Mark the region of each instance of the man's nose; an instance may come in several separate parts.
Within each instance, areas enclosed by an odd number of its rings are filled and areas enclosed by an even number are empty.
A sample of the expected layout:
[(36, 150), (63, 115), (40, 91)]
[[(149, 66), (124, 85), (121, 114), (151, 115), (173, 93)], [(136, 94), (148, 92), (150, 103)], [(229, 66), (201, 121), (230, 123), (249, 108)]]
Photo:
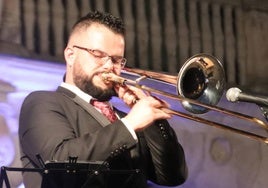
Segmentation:
[(114, 64), (111, 57), (107, 57), (107, 58), (103, 66), (110, 68), (114, 68)]

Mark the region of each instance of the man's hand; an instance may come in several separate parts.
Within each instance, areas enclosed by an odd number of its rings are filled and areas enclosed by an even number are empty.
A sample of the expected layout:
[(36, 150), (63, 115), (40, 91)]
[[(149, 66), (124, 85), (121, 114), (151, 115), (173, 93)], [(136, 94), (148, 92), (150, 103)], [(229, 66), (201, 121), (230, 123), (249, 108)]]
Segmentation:
[(158, 98), (149, 95), (144, 92), (140, 89), (136, 87), (132, 86), (118, 86), (115, 88), (118, 94), (118, 97), (122, 99), (127, 105), (131, 107), (131, 109), (127, 116), (124, 117), (124, 121), (129, 125), (135, 130), (143, 129), (151, 124), (156, 120), (161, 119), (166, 119), (171, 118), (171, 115), (164, 111), (163, 109), (165, 109), (169, 107), (169, 105), (164, 101)]

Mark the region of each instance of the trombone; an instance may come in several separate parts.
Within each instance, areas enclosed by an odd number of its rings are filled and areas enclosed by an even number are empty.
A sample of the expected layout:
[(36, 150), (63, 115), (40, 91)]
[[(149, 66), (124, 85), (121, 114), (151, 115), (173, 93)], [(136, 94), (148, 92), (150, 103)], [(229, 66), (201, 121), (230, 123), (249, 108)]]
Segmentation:
[[(209, 120), (193, 115), (194, 114), (200, 114), (205, 113), (210, 110), (212, 110), (251, 122), (252, 122), (268, 131), (268, 124), (257, 118), (243, 114), (219, 107), (215, 106), (219, 101), (224, 91), (225, 85), (225, 74), (222, 65), (218, 59), (210, 55), (202, 53), (203, 54), (198, 54), (191, 57), (184, 63), (177, 76), (138, 69), (130, 68), (124, 68), (124, 72), (134, 73), (140, 75), (139, 79), (133, 80), (129, 79), (110, 73), (103, 74), (103, 79), (109, 81), (119, 84), (128, 85), (132, 85), (150, 93), (158, 94), (181, 102), (183, 107), (188, 111), (192, 113), (190, 114), (173, 110), (168, 108), (162, 109), (166, 112), (175, 115), (201, 123), (235, 133), (246, 136), (249, 138), (268, 144), (268, 138), (252, 133)], [(158, 80), (171, 85), (176, 85), (178, 95), (166, 92), (139, 84), (140, 81), (147, 78)]]

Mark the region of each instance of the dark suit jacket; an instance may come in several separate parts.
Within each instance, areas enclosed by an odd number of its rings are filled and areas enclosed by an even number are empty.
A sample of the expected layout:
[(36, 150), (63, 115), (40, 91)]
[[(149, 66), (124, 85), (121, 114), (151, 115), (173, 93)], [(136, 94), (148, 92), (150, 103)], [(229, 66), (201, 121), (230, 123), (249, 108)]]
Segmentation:
[[(19, 136), (21, 147), (21, 158), (23, 166), (29, 168), (41, 166), (36, 157), (39, 153), (44, 161), (67, 161), (69, 156), (76, 157), (81, 161), (108, 161), (111, 169), (123, 170), (132, 169), (141, 169), (140, 187), (146, 185), (146, 180), (150, 180), (156, 183), (164, 185), (179, 185), (185, 181), (187, 174), (187, 169), (183, 149), (177, 140), (176, 134), (165, 120), (158, 121), (153, 125), (137, 133), (138, 139), (138, 144), (134, 139), (123, 123), (119, 120), (107, 126), (103, 126), (84, 108), (73, 100), (77, 96), (65, 88), (59, 87), (56, 92), (48, 91), (36, 91), (27, 96), (22, 106), (19, 122)], [(39, 173), (23, 172), (25, 187), (33, 188), (40, 187), (42, 177)]]

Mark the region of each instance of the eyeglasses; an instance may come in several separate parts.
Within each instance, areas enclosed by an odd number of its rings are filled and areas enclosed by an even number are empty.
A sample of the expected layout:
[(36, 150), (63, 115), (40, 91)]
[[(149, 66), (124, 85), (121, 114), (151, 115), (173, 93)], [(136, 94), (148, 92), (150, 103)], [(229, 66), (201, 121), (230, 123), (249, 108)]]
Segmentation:
[(99, 50), (91, 49), (90, 49), (83, 47), (75, 45), (73, 47), (83, 50), (87, 51), (89, 53), (96, 58), (103, 60), (102, 65), (108, 61), (110, 58), (114, 66), (120, 66), (122, 68), (124, 67), (127, 61), (126, 58), (125, 58), (121, 56), (111, 56), (109, 55), (105, 52)]

